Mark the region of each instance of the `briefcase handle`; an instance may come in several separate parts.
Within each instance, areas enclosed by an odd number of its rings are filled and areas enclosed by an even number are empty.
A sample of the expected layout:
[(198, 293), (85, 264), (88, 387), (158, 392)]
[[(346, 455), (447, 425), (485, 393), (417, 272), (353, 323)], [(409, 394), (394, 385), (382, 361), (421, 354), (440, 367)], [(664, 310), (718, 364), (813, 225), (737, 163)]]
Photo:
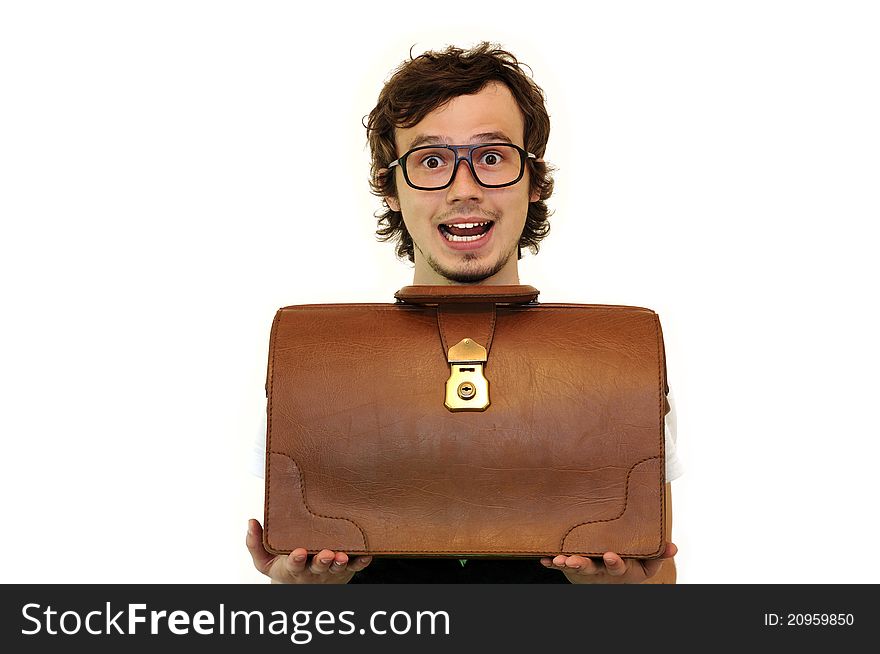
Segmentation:
[(519, 304), (536, 303), (539, 291), (531, 285), (411, 285), (403, 287), (394, 294), (398, 303), (402, 303), (419, 305), (428, 304), (491, 303), (500, 304)]

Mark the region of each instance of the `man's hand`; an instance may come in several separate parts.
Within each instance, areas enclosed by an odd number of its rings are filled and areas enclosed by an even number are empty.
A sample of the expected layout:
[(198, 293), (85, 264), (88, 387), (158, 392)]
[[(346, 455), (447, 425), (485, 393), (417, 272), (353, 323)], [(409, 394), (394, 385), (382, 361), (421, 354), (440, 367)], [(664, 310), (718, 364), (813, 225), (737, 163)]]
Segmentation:
[(546, 557), (539, 560), (545, 567), (560, 570), (572, 584), (606, 584), (642, 583), (653, 577), (660, 571), (664, 560), (672, 559), (677, 552), (677, 546), (669, 542), (660, 558), (647, 560), (633, 559), (625, 559), (612, 552), (606, 552), (601, 559), (593, 559), (578, 555), (569, 556), (559, 555), (553, 558)]
[(309, 559), (307, 550), (303, 548), (294, 549), (289, 555), (273, 555), (264, 548), (262, 541), (263, 530), (260, 522), (252, 518), (248, 523), (246, 543), (256, 569), (271, 579), (273, 583), (304, 584), (341, 584), (348, 583), (356, 572), (365, 569), (373, 558), (366, 556), (356, 557), (350, 561), (346, 553), (324, 549)]

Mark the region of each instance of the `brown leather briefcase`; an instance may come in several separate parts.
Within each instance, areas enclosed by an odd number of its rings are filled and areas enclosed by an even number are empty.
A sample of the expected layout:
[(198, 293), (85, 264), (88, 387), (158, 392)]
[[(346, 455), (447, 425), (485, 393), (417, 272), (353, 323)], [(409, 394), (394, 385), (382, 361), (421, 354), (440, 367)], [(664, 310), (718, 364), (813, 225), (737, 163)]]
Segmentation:
[(302, 546), (313, 553), (325, 548), (355, 555), (536, 557), (563, 553), (599, 556), (609, 550), (626, 557), (653, 558), (664, 551), (664, 419), (667, 389), (663, 340), (658, 316), (650, 309), (628, 306), (537, 303), (537, 290), (529, 286), (408, 286), (395, 293), (398, 303), (302, 305), (279, 308), (272, 326), (267, 380), (268, 414), (264, 546), (277, 555)]

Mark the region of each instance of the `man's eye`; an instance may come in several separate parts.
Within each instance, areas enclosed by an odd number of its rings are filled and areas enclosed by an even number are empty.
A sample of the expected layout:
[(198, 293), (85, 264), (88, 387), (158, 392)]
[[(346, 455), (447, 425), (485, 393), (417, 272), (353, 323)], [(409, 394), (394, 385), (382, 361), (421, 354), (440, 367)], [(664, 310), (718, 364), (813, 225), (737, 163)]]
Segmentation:
[(494, 166), (500, 163), (503, 158), (501, 154), (496, 152), (483, 153), (480, 158), (482, 163), (490, 166)]
[(435, 155), (424, 158), (422, 163), (427, 167), (433, 169), (441, 166), (443, 162), (441, 158)]

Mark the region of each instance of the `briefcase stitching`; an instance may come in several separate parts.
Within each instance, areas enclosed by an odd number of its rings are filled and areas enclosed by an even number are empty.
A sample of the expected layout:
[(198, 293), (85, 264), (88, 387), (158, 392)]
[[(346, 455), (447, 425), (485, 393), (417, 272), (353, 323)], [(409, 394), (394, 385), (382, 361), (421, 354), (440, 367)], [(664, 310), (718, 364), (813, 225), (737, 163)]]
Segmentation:
[[(485, 347), (488, 356), (491, 350), (491, 346), (495, 331), (495, 327), (497, 316), (497, 308), (493, 303), (492, 308), (492, 313), (486, 336), (481, 340), (476, 334), (472, 338)], [(443, 325), (442, 317), (444, 313), (439, 306), (435, 308), (439, 333), (441, 344), (444, 349), (444, 357), (447, 357), (450, 346), (446, 341), (445, 332)]]
[[(583, 522), (572, 526), (563, 536), (560, 542), (560, 551), (563, 551), (564, 541), (572, 531), (578, 527), (589, 524), (593, 524), (605, 522), (609, 522), (620, 519), (625, 513), (628, 505), (629, 485), (629, 481), (634, 468), (645, 462), (663, 457), (653, 456), (641, 460), (633, 464), (627, 474), (625, 485), (625, 490), (623, 507), (620, 513), (616, 516), (612, 518), (588, 521)], [(663, 523), (662, 506), (661, 502), (661, 539), (662, 537), (662, 527)]]
[[(313, 516), (329, 519), (347, 521), (353, 524), (359, 531), (362, 538), (364, 552), (369, 549), (365, 532), (358, 523), (351, 519), (343, 517), (325, 515), (317, 513), (311, 510), (306, 499), (305, 486), (305, 477), (301, 468), (293, 457), (283, 452), (270, 451), (269, 454), (277, 454), (289, 458), (296, 468), (299, 475), (301, 496), (304, 508)], [(271, 501), (267, 496), (267, 507)], [(267, 477), (267, 483), (271, 489), (271, 485)]]
[(665, 527), (666, 523), (665, 514), (666, 505), (665, 500), (665, 460), (665, 423), (664, 402), (665, 394), (669, 392), (666, 380), (665, 348), (662, 336), (662, 329), (658, 315), (654, 313), (655, 336), (657, 340), (658, 356), (658, 389), (659, 443), (661, 455), (661, 467), (660, 471), (661, 483), (661, 490), (659, 499), (660, 505), (659, 543), (663, 544), (665, 536)]
[[(300, 487), (303, 505), (310, 514), (317, 517), (348, 521), (355, 525), (361, 533), (364, 544), (364, 552), (369, 551), (366, 534), (357, 522), (349, 518), (325, 515), (316, 513), (309, 508), (305, 495), (305, 477), (302, 473), (302, 469), (291, 456), (285, 453), (272, 451), (268, 454), (277, 454), (287, 457), (296, 467), (300, 477)], [(625, 514), (628, 503), (629, 487), (629, 480), (634, 469), (642, 463), (663, 457), (653, 456), (641, 460), (633, 464), (627, 474), (625, 485), (625, 490), (623, 507), (619, 514), (612, 518), (582, 522), (574, 525), (565, 532), (561, 539), (559, 551), (563, 551), (564, 541), (573, 530), (583, 525), (614, 521), (619, 519)], [(485, 554), (522, 553), (532, 553), (540, 555), (541, 551), (534, 550), (530, 551), (518, 549), (514, 550), (504, 550), (494, 549), (492, 550), (472, 550), (472, 552)], [(437, 553), (446, 552), (446, 550), (433, 550), (421, 549), (419, 550), (395, 550), (396, 552), (413, 554), (418, 553)], [(661, 500), (661, 538), (662, 540), (663, 508)], [(593, 552), (578, 552), (582, 554), (597, 554)], [(267, 484), (271, 485), (267, 478)], [(619, 553), (623, 556), (627, 553)], [(269, 501), (267, 496), (267, 506)]]

